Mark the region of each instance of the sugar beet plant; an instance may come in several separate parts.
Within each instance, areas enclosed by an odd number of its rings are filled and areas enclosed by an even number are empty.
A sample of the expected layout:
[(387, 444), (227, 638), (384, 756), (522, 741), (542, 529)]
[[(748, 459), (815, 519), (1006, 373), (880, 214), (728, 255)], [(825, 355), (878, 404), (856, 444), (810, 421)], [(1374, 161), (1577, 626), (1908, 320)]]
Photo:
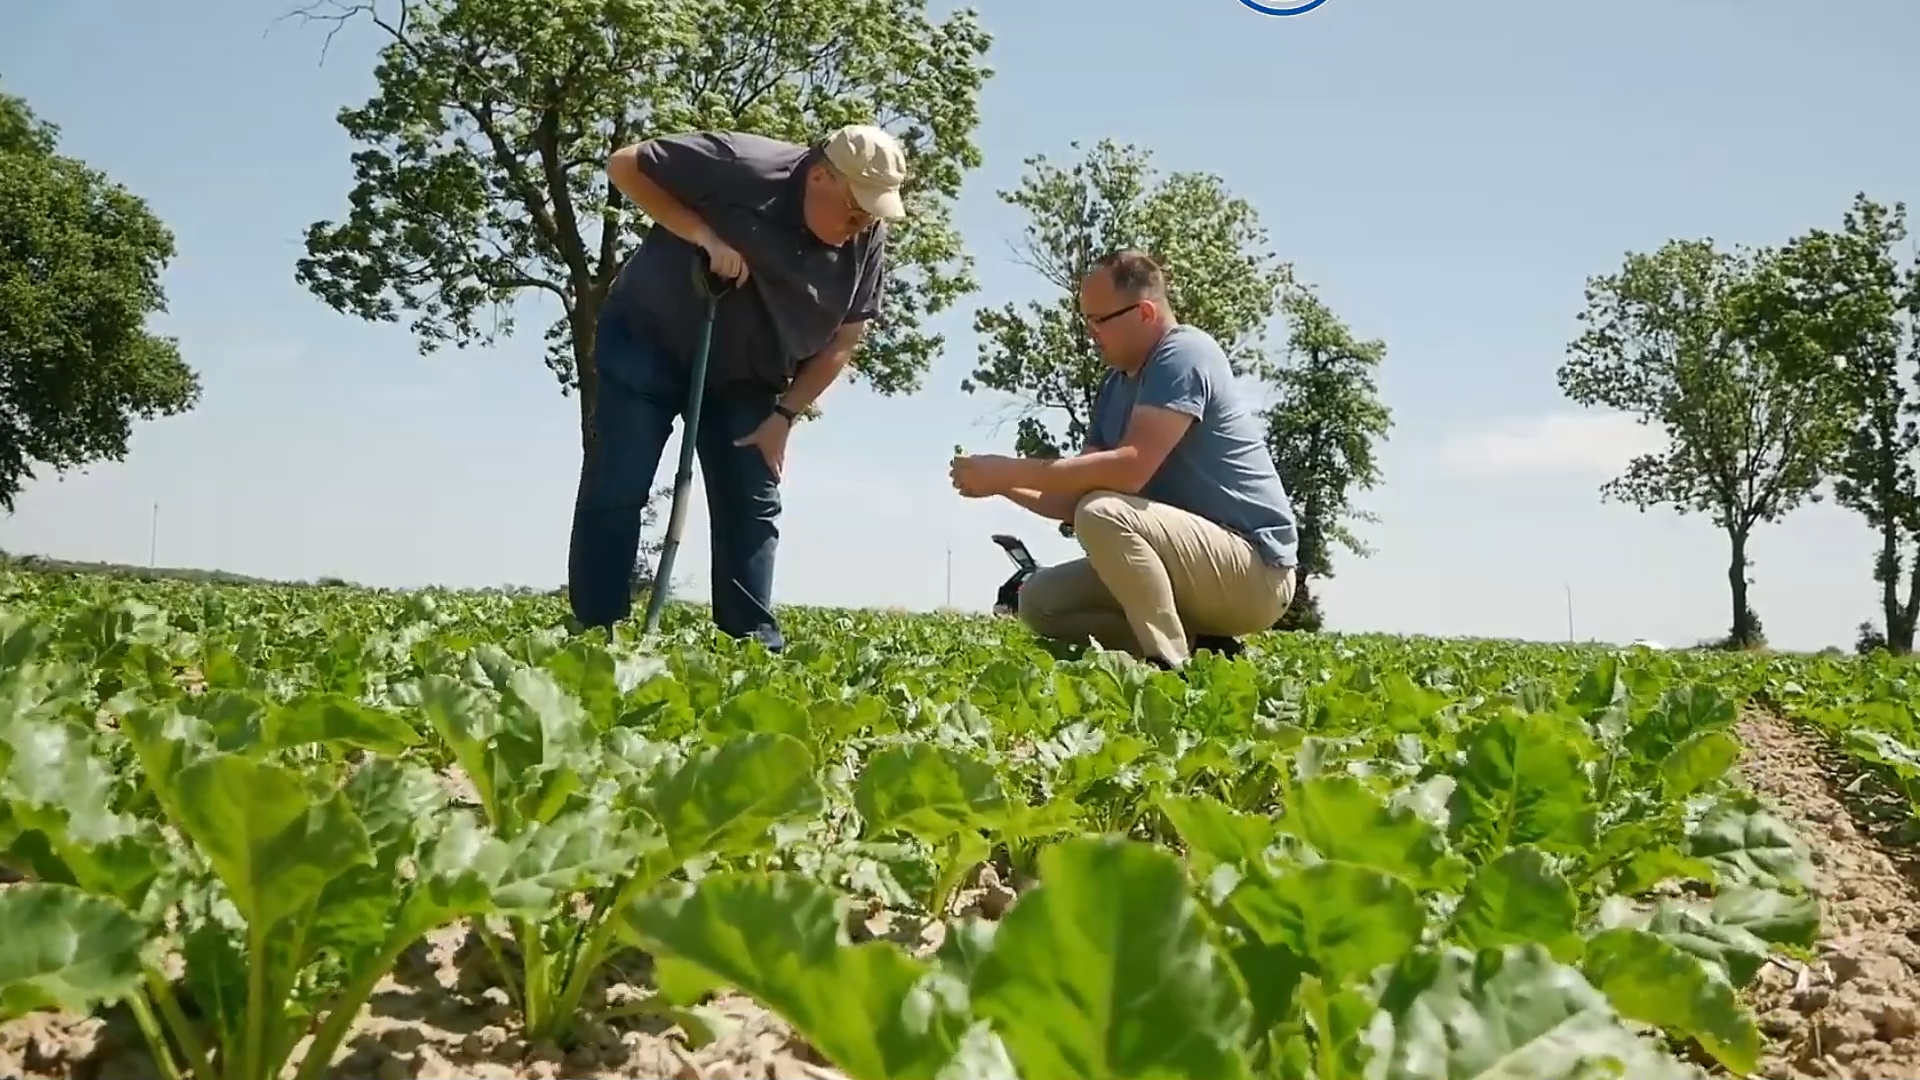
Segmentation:
[[(27, 881), (0, 889), (0, 1013), (126, 1007), (168, 1078), (321, 1078), (380, 981), (426, 933), (458, 921), (470, 926), (530, 1035), (565, 1043), (582, 1017), (638, 1009), (669, 1016), (699, 1039), (705, 998), (729, 987), (764, 1003), (855, 1080), (1068, 1076), (1404, 1080), (1698, 1076), (1692, 1057), (1745, 1073), (1758, 1063), (1761, 1036), (1737, 994), (1776, 953), (1807, 949), (1819, 929), (1807, 854), (1792, 832), (1731, 782), (1740, 692), (1781, 682), (1764, 663), (1507, 645), (1290, 636), (1232, 663), (1207, 655), (1181, 677), (1107, 654), (1056, 662), (1007, 621), (800, 612), (785, 656), (704, 635), (691, 620), (651, 647), (560, 634), (550, 601), (150, 586), (136, 603), (72, 580), (0, 577), (0, 853)], [(849, 926), (875, 905), (941, 924), (931, 950), (855, 938)], [(611, 1006), (599, 991), (606, 969), (633, 948), (651, 955), (656, 994), (638, 1005)], [(954, 914), (983, 863), (1022, 888), (1006, 910)]]

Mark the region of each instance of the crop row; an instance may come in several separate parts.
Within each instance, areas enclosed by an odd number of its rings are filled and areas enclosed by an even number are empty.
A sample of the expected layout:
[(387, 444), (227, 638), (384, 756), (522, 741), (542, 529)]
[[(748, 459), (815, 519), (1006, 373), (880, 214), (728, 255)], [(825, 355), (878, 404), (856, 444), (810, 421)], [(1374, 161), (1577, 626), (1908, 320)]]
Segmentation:
[[(563, 635), (550, 604), (502, 597), (151, 587), (137, 603), (80, 581), (0, 576), (0, 855), (28, 879), (0, 891), (0, 941), (45, 943), (0, 954), (0, 1015), (126, 1004), (167, 1077), (319, 1080), (375, 986), (422, 936), (458, 920), (476, 928), (528, 1033), (564, 1043), (598, 1009), (598, 975), (624, 949), (651, 955), (657, 992), (641, 1006), (699, 1037), (705, 996), (730, 986), (774, 1010), (841, 1071), (860, 1080), (942, 1076), (1493, 1077), (1524, 1059), (1528, 1077), (1694, 1075), (1691, 1054), (1743, 1073), (1758, 1063), (1762, 1039), (1738, 994), (1775, 955), (1810, 948), (1820, 929), (1805, 846), (1734, 781), (1740, 697), (1757, 690), (1817, 717), (1853, 704), (1839, 688), (1795, 679), (1844, 664), (1475, 643), (1286, 636), (1233, 663), (1206, 655), (1182, 677), (1107, 655), (1057, 661), (1004, 621), (812, 612), (795, 615), (796, 646), (780, 659), (681, 624), (655, 649)], [(849, 910), (873, 902), (947, 922), (937, 952), (849, 938)], [(954, 916), (956, 893), (983, 862), (1024, 887), (1004, 914)]]

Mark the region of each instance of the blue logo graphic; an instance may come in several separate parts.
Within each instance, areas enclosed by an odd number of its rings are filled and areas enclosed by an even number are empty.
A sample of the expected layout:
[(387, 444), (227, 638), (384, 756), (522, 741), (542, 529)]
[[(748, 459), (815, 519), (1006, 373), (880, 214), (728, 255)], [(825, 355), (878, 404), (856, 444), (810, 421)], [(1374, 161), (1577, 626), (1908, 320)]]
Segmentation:
[(1296, 0), (1290, 3), (1285, 0), (1276, 0), (1270, 3), (1262, 3), (1257, 0), (1238, 0), (1246, 7), (1258, 13), (1270, 16), (1293, 16), (1305, 14), (1322, 6), (1328, 0)]

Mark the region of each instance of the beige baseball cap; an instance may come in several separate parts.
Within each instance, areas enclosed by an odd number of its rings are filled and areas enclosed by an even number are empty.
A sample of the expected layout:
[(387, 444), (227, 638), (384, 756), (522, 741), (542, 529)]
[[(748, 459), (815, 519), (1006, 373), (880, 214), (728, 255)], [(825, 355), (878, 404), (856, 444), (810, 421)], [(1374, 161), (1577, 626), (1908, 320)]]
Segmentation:
[(845, 178), (856, 202), (867, 212), (881, 220), (897, 220), (905, 215), (900, 189), (907, 176), (905, 155), (898, 141), (885, 130), (873, 125), (848, 125), (834, 132), (825, 142), (824, 155), (833, 169)]

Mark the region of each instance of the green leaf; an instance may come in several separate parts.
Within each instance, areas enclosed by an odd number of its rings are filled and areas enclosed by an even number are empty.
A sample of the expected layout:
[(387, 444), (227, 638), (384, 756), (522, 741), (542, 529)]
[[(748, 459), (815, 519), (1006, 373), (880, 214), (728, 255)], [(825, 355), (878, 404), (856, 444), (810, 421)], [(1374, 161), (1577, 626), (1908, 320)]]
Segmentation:
[[(626, 911), (622, 931), (665, 959), (662, 981), (680, 984), (675, 996), (721, 983), (748, 994), (785, 1020), (833, 1065), (855, 1080), (933, 1080), (954, 1056), (967, 1022), (957, 983), (949, 987), (927, 967), (884, 940), (846, 945), (841, 896), (823, 886), (790, 874), (718, 873), (634, 902)], [(672, 961), (695, 969), (697, 976), (663, 974)]]
[(867, 759), (854, 789), (855, 806), (870, 833), (877, 836), (898, 829), (936, 844), (963, 830), (987, 828), (1005, 812), (1008, 801), (994, 767), (959, 751), (925, 743), (907, 743), (880, 750)]
[[(1644, 921), (1644, 929), (1712, 965), (1737, 989), (1748, 985), (1771, 951), (1767, 942), (1742, 926), (1716, 921), (1710, 911), (1696, 905), (1664, 900)], [(1630, 926), (1642, 921), (1636, 919), (1623, 923)]]
[(1367, 1080), (1599, 1080), (1604, 1077), (1638, 1080), (1686, 1080), (1692, 1073), (1623, 1027), (1604, 994), (1588, 984), (1577, 970), (1559, 964), (1540, 946), (1510, 946), (1495, 950), (1421, 950), (1404, 957), (1382, 986), (1378, 1010), (1363, 1039), (1372, 1053)]
[(805, 743), (811, 739), (811, 726), (806, 709), (790, 698), (772, 690), (754, 689), (730, 697), (721, 706), (709, 729), (716, 736), (729, 736), (743, 734), (781, 734)]
[(119, 903), (61, 884), (23, 883), (0, 889), (0, 1021), (43, 1009), (84, 1016), (99, 1005), (116, 1002), (139, 985), (142, 968), (141, 952), (148, 929)]
[(1352, 776), (1326, 776), (1306, 780), (1293, 790), (1280, 822), (1281, 828), (1307, 841), (1324, 858), (1371, 868), (1400, 878), (1416, 888), (1455, 888), (1465, 872), (1465, 862), (1447, 851), (1445, 834), (1407, 808), (1390, 809), (1387, 802)]
[(16, 714), (7, 728), (11, 764), (0, 769), (0, 838), (8, 832), (36, 833), (27, 840), (43, 850), (31, 853), (37, 877), (112, 896), (139, 910), (147, 889), (171, 858), (168, 848), (152, 823), (116, 810), (118, 794), (113, 763), (95, 752), (86, 729), (63, 721)]
[(222, 754), (203, 759), (181, 771), (177, 778), (179, 825), (203, 852), (227, 888), (236, 907), (255, 930), (263, 930), (312, 906), (328, 883), (352, 866), (373, 864), (369, 837), (341, 791), (316, 799), (309, 793), (304, 775), (284, 767), (255, 761), (235, 754)]
[(991, 1021), (1023, 1077), (1238, 1078), (1248, 1075), (1244, 1051), (1251, 1011), (1232, 965), (1216, 946), (1207, 920), (1191, 896), (1179, 862), (1163, 849), (1121, 839), (1082, 837), (1046, 848), (1040, 859), (1040, 885), (1022, 896), (1002, 920), (987, 956), (979, 959), (970, 988), (974, 1013)]
[(536, 918), (548, 913), (556, 899), (572, 893), (599, 887), (615, 877), (630, 873), (649, 855), (665, 846), (664, 837), (656, 833), (642, 833), (604, 806), (594, 806), (560, 815), (553, 820), (528, 826), (508, 842), (513, 858), (496, 883), (494, 902), (501, 910)]
[(1751, 1072), (1758, 1064), (1762, 1046), (1760, 1031), (1735, 998), (1734, 988), (1725, 980), (1713, 977), (1700, 959), (1646, 931), (1623, 927), (1603, 931), (1589, 940), (1581, 969), (1594, 986), (1604, 991), (1621, 1015), (1695, 1039), (1728, 1070), (1738, 1074)]
[(1742, 886), (1725, 890), (1714, 897), (1709, 910), (1715, 923), (1742, 928), (1763, 941), (1811, 949), (1819, 936), (1821, 920), (1819, 899), (1811, 893), (1786, 894), (1777, 891)]
[(1450, 829), (1460, 850), (1491, 856), (1526, 843), (1556, 854), (1583, 855), (1594, 839), (1596, 807), (1583, 765), (1592, 747), (1576, 727), (1559, 717), (1543, 713), (1519, 714), (1505, 713), (1480, 725), (1467, 737), (1465, 761), (1452, 796)]
[(1523, 847), (1510, 850), (1494, 861), (1480, 866), (1470, 881), (1453, 916), (1453, 932), (1466, 944), (1480, 949), (1539, 943), (1562, 963), (1578, 959), (1583, 947), (1578, 931), (1579, 902), (1570, 884), (1552, 868), (1545, 856), (1537, 850)]
[(1272, 875), (1260, 873), (1244, 879), (1228, 899), (1232, 907), (1266, 943), (1285, 947), (1312, 962), (1331, 984), (1364, 977), (1383, 964), (1393, 963), (1420, 941), (1426, 917), (1415, 892), (1403, 881), (1373, 869), (1340, 862), (1325, 862)]
[(420, 742), (420, 736), (401, 716), (366, 706), (337, 694), (309, 694), (267, 712), (265, 742), (272, 748), (279, 749), (314, 744), (331, 744), (345, 750), (366, 750), (382, 754), (398, 754)]
[(665, 774), (635, 799), (660, 825), (677, 860), (683, 861), (703, 852), (727, 856), (765, 849), (772, 844), (771, 829), (780, 822), (819, 814), (824, 796), (814, 774), (814, 760), (805, 743), (787, 734), (761, 733), (732, 736), (718, 746), (705, 747)]
[(1668, 799), (1674, 801), (1683, 800), (1704, 789), (1712, 782), (1721, 778), (1739, 757), (1742, 748), (1730, 733), (1720, 730), (1712, 730), (1695, 734), (1684, 741), (1661, 761), (1660, 768), (1663, 789)]
[(1156, 802), (1188, 849), (1188, 858), (1196, 875), (1205, 878), (1216, 866), (1225, 865), (1240, 869), (1263, 866), (1265, 851), (1277, 840), (1278, 828), (1271, 818), (1238, 812), (1211, 797), (1184, 797), (1163, 795)]
[(1724, 803), (1710, 812), (1687, 837), (1687, 853), (1713, 866), (1722, 884), (1797, 891), (1809, 890), (1813, 883), (1813, 865), (1803, 842), (1785, 822), (1766, 812), (1751, 812)]

